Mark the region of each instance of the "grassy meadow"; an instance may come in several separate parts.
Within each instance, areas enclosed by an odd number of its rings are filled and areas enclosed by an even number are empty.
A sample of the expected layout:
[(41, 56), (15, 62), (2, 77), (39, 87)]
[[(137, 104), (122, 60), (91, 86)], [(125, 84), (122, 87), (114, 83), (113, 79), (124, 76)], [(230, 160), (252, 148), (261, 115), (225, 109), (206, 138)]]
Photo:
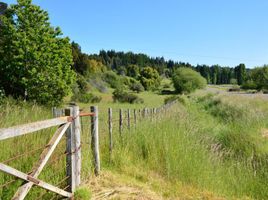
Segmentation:
[[(247, 98), (243, 96), (230, 96), (226, 94), (211, 94), (205, 91), (200, 91), (188, 96), (181, 96), (176, 104), (166, 113), (162, 113), (153, 118), (143, 119), (139, 118), (136, 129), (132, 126), (131, 130), (127, 130), (125, 122), (122, 138), (119, 137), (118, 126), (118, 109), (137, 109), (146, 107), (150, 108), (162, 106), (166, 95), (161, 95), (151, 92), (144, 92), (138, 95), (144, 99), (144, 104), (113, 103), (110, 91), (102, 95), (102, 101), (98, 103), (100, 115), (100, 134), (101, 164), (103, 173), (118, 174), (127, 182), (137, 182), (141, 187), (145, 186), (156, 193), (159, 198), (168, 199), (268, 199), (268, 173), (268, 104), (267, 100), (260, 98)], [(29, 172), (41, 153), (41, 148), (45, 146), (56, 129), (52, 128), (22, 137), (1, 141), (2, 149), (0, 155), (1, 162), (25, 152), (29, 153), (6, 163), (25, 172)], [(1, 106), (0, 123), (0, 128), (51, 118), (51, 109), (27, 103), (20, 103), (9, 100)], [(51, 161), (41, 174), (40, 178), (53, 184), (59, 184), (62, 189), (66, 186), (64, 181), (60, 183), (64, 179), (65, 153), (65, 140), (63, 139), (53, 156)], [(85, 187), (92, 176), (89, 127), (88, 118), (82, 118), (82, 151), (83, 161), (82, 177)], [(111, 160), (109, 155), (108, 142), (107, 108), (112, 106), (114, 123), (113, 132), (114, 147)], [(0, 195), (2, 199), (9, 199), (16, 190), (21, 181), (17, 181), (0, 189)], [(34, 186), (27, 199), (36, 199), (45, 192)], [(12, 180), (12, 177), (0, 173), (0, 185)], [(52, 194), (46, 193), (40, 199), (50, 199)], [(84, 104), (78, 105), (86, 111), (90, 105)], [(89, 192), (93, 189), (88, 187)]]

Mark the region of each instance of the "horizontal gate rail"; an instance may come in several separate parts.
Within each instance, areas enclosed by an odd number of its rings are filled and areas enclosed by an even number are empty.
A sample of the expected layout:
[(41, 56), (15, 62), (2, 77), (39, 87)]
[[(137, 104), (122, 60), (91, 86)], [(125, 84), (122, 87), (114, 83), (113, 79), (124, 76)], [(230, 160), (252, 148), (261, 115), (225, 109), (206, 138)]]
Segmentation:
[(37, 131), (55, 126), (56, 126), (67, 123), (71, 119), (68, 117), (58, 117), (60, 118), (56, 118), (42, 121), (30, 123), (28, 124), (15, 126), (13, 127), (0, 129), (0, 140), (2, 140), (19, 136), (23, 135)]

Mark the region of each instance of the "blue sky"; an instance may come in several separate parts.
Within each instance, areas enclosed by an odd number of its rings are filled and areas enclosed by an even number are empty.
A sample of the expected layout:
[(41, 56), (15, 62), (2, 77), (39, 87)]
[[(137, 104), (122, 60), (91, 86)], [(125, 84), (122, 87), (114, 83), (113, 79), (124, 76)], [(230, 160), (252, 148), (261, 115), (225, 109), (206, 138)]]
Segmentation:
[[(259, 66), (268, 63), (268, 0), (79, 0), (75, 1), (53, 0), (33, 0), (33, 3), (39, 5), (49, 12), (51, 22), (53, 26), (60, 26), (64, 34), (81, 45), (83, 51), (87, 53), (97, 53), (102, 49), (108, 50), (112, 49), (120, 51), (129, 51), (146, 53), (151, 56), (163, 56), (167, 59), (188, 62), (192, 64), (219, 64), (223, 66), (234, 66), (240, 63), (245, 63), (247, 67)], [(14, 0), (1, 0), (8, 3), (14, 3)]]

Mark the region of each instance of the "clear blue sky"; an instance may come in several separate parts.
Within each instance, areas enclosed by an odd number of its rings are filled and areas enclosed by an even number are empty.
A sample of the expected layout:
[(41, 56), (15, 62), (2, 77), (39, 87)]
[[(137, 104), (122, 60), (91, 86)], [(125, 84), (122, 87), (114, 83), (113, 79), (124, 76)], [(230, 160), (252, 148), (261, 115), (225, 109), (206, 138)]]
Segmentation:
[[(172, 59), (178, 61), (190, 62), (192, 64), (218, 64), (232, 67), (240, 63), (245, 63), (247, 67), (259, 66), (268, 63), (268, 0), (79, 0), (75, 1), (57, 0), (33, 0), (33, 3), (39, 5), (49, 12), (52, 26), (60, 26), (65, 35), (81, 45), (83, 51), (87, 53), (98, 53), (100, 49), (140, 52), (145, 53), (151, 56), (163, 56), (167, 59)], [(8, 3), (14, 3), (14, 0), (1, 0)]]

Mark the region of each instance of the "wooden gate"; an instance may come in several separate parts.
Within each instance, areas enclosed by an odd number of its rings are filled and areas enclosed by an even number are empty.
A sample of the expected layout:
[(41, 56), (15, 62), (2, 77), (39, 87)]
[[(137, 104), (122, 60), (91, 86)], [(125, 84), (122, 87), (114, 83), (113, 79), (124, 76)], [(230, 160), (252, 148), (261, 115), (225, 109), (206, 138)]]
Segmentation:
[[(25, 181), (18, 189), (14, 195), (12, 199), (15, 200), (21, 200), (25, 198), (30, 190), (34, 185), (51, 192), (66, 198), (72, 198), (76, 187), (80, 185), (81, 181), (80, 177), (81, 171), (81, 146), (80, 135), (81, 129), (80, 120), (80, 116), (94, 116), (94, 113), (79, 113), (79, 106), (73, 106), (65, 110), (65, 116), (37, 122), (6, 128), (0, 129), (0, 140), (3, 140), (28, 134), (38, 131), (56, 126), (58, 126), (58, 128), (48, 143), (43, 150), (40, 156), (38, 161), (32, 169), (30, 174), (27, 174), (16, 169), (3, 163), (0, 163), (0, 171), (1, 171)], [(68, 186), (68, 190), (63, 190), (58, 187), (43, 181), (38, 178), (48, 161), (54, 151), (62, 138), (66, 133), (66, 179)]]

